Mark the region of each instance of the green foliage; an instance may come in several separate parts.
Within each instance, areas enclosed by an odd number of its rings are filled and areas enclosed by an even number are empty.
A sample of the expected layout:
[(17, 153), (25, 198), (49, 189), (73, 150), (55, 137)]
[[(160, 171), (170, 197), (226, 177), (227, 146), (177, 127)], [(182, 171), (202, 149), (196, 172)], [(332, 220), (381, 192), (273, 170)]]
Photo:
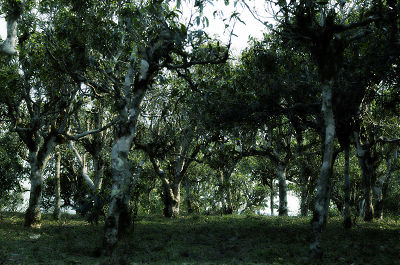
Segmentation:
[(384, 218), (386, 218), (386, 214), (390, 216), (400, 216), (400, 199), (399, 201), (400, 195), (400, 182), (397, 174), (389, 183), (387, 192), (387, 196), (384, 201)]
[(15, 210), (19, 208), (22, 200), (22, 191), (21, 182), (26, 179), (26, 169), (23, 165), (23, 161), (21, 155), (23, 154), (23, 150), (20, 145), (19, 141), (15, 137), (15, 135), (11, 134), (1, 134), (0, 137), (0, 210), (8, 209), (9, 210)]

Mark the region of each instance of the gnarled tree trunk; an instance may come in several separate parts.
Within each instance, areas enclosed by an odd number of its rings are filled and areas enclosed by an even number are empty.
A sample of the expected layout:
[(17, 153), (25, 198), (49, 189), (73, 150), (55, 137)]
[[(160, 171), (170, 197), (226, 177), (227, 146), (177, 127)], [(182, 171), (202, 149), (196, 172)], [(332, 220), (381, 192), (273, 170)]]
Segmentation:
[(117, 243), (119, 237), (125, 233), (129, 232), (131, 221), (131, 212), (130, 201), (129, 186), (132, 176), (130, 170), (130, 163), (128, 159), (128, 155), (131, 145), (133, 134), (132, 137), (129, 135), (118, 137), (115, 141), (113, 146), (111, 155), (112, 171), (112, 183), (111, 201), (105, 223), (103, 245), (104, 243), (106, 254), (110, 254)]
[(369, 143), (362, 146), (359, 138), (359, 134), (355, 133), (356, 142), (357, 146), (357, 153), (358, 157), (359, 165), (361, 169), (363, 188), (364, 205), (363, 209), (363, 213), (364, 221), (372, 221), (374, 217), (373, 197), (372, 190), (372, 184), (376, 178), (375, 173), (374, 163), (374, 159), (371, 154), (371, 148), (373, 145)]
[(164, 184), (164, 195), (163, 193), (164, 199), (164, 207), (165, 205), (164, 212), (164, 216), (170, 218), (174, 218), (179, 216), (180, 208), (180, 189), (181, 183), (174, 183), (171, 188), (169, 184), (165, 183)]
[[(121, 236), (128, 233), (132, 225), (130, 198), (130, 187), (132, 180), (132, 175), (130, 167), (131, 164), (128, 158), (129, 153), (136, 130), (136, 126), (139, 113), (139, 109), (148, 85), (148, 80), (137, 77), (134, 84), (135, 87), (132, 98), (124, 99), (118, 99), (126, 103), (120, 110), (119, 116), (120, 120), (119, 124), (115, 124), (115, 137), (111, 153), (112, 184), (111, 201), (105, 222), (103, 242), (103, 250), (106, 255), (111, 255), (118, 241)], [(125, 77), (124, 90), (124, 94), (127, 96), (131, 94), (131, 87), (133, 83), (132, 79), (134, 72), (133, 66), (130, 66)], [(148, 67), (145, 67), (143, 76), (147, 76)]]
[(36, 154), (30, 153), (30, 165), (31, 169), (30, 176), (30, 183), (31, 185), (30, 190), (30, 194), (28, 207), (25, 214), (25, 226), (30, 227), (40, 227), (41, 223), (41, 212), (40, 208), (42, 197), (43, 171), (42, 173), (41, 167), (38, 163)]
[(46, 165), (50, 156), (50, 152), (53, 150), (56, 145), (56, 138), (53, 136), (49, 136), (51, 137), (45, 139), (45, 143), (40, 148), (37, 146), (29, 151), (29, 161), (31, 170), (30, 175), (30, 180), (31, 184), (30, 193), (29, 204), (25, 214), (25, 226), (30, 227), (40, 227), (41, 223), (41, 209), (40, 211), (42, 197), (43, 175)]
[(310, 249), (314, 257), (322, 258), (321, 241), (322, 231), (326, 224), (330, 200), (330, 181), (332, 170), (334, 148), (335, 128), (335, 123), (332, 105), (332, 90), (333, 82), (327, 80), (322, 85), (322, 113), (324, 121), (324, 128), (325, 134), (324, 134), (323, 157), (322, 165), (320, 171), (320, 176), (318, 180), (315, 201), (315, 207), (313, 215), (312, 224), (313, 241), (310, 245)]

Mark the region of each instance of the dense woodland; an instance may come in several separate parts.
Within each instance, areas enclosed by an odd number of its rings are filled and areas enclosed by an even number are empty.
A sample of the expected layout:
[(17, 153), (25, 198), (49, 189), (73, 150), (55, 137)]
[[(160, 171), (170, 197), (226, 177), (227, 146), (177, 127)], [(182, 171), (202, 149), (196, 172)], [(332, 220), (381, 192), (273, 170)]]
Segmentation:
[[(29, 202), (24, 217), (24, 227), (40, 229), (43, 212), (52, 213), (54, 220), (60, 220), (63, 208), (73, 209), (90, 223), (105, 225), (98, 232), (102, 239), (98, 249), (103, 256), (112, 255), (123, 236), (134, 236), (133, 223), (142, 216), (161, 214), (174, 220), (188, 216), (266, 214), (288, 216), (288, 191), (294, 192), (300, 199), (299, 215), (309, 218), (311, 225), (304, 248), (317, 260), (325, 255), (322, 240), (328, 217), (339, 216), (344, 230), (350, 232), (357, 222), (372, 222), (384, 218), (398, 218), (400, 214), (400, 177), (398, 152), (400, 141), (400, 91), (399, 82), (400, 44), (399, 21), (400, 0), (302, 0), (298, 1), (264, 0), (270, 19), (258, 15), (254, 0), (224, 0), (227, 6), (240, 6), (250, 11), (257, 21), (265, 25), (264, 39), (250, 39), (247, 47), (237, 56), (230, 51), (231, 41), (222, 41), (206, 32), (212, 25), (204, 10), (214, 10), (215, 21), (225, 24), (226, 31), (234, 37), (236, 23), (243, 23), (238, 12), (227, 14), (217, 8), (214, 1), (107, 0), (103, 1), (85, 0), (36, 1), (32, 0), (1, 0), (1, 11), (7, 22), (7, 39), (0, 41), (0, 211), (13, 211), (20, 205), (25, 182), (29, 183)], [(189, 16), (182, 6), (191, 6)]]

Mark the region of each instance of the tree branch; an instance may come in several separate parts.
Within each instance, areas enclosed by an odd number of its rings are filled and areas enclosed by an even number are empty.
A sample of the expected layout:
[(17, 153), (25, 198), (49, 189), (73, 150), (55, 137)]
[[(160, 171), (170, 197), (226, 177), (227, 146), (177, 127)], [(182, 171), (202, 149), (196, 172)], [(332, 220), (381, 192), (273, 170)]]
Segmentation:
[(87, 173), (87, 170), (84, 159), (81, 157), (78, 151), (71, 140), (70, 139), (69, 144), (70, 148), (73, 152), (79, 163), (81, 167), (81, 174), (86, 183), (90, 186), (90, 187), (94, 192), (96, 189), (96, 187), (94, 183)]
[(101, 132), (109, 128), (115, 124), (117, 120), (118, 119), (114, 119), (113, 121), (104, 126), (100, 128), (91, 130), (74, 135), (69, 135), (68, 133), (64, 134), (63, 135), (69, 140), (75, 140), (75, 141), (88, 135), (89, 135)]

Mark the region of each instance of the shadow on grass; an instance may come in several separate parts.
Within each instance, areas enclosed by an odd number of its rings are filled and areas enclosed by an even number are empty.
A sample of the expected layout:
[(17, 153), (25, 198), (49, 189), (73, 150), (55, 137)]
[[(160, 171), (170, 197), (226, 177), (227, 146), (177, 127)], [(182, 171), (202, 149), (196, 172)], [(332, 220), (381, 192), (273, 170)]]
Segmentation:
[[(70, 216), (65, 217), (61, 222), (55, 222), (45, 216), (41, 230), (23, 228), (23, 215), (8, 215), (0, 219), (0, 264), (310, 264), (308, 248), (310, 231), (309, 218), (244, 216), (192, 216), (170, 220), (155, 216), (144, 216), (135, 221), (134, 234), (124, 236), (114, 258), (95, 257), (95, 249), (100, 245), (102, 233), (102, 225), (97, 226), (89, 225), (82, 219)], [(396, 221), (381, 221), (370, 224), (361, 223), (348, 233), (342, 229), (341, 219), (334, 219), (329, 222), (324, 237), (325, 256), (320, 264), (395, 264), (400, 261), (400, 223)]]

